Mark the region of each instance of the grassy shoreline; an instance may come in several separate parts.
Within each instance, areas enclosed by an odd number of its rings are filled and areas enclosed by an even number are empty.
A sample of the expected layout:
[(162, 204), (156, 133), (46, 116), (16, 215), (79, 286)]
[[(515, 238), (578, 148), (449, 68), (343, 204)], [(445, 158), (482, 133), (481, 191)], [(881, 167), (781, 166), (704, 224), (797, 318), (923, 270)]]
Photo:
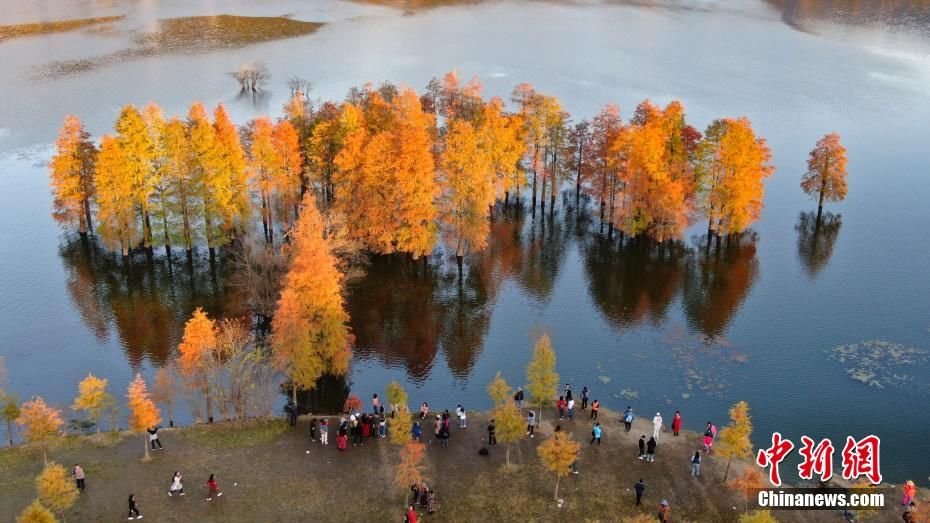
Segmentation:
[[(141, 462), (143, 435), (122, 433), (101, 436), (70, 437), (50, 451), (48, 458), (69, 467), (79, 461), (87, 472), (87, 490), (66, 514), (70, 521), (113, 521), (125, 516), (127, 496), (133, 491), (143, 515), (154, 521), (303, 521), (312, 518), (334, 521), (365, 519), (401, 521), (403, 492), (392, 484), (399, 449), (383, 439), (373, 438), (344, 452), (336, 451), (334, 432), (328, 447), (308, 441), (309, 417), (302, 417), (297, 428), (291, 428), (280, 418), (218, 423), (159, 431), (166, 449), (154, 452), (152, 461)], [(436, 491), (442, 506), (437, 514), (423, 517), (423, 521), (622, 521), (637, 517), (653, 517), (661, 499), (669, 499), (674, 521), (737, 521), (743, 509), (743, 496), (719, 483), (726, 463), (711, 456), (705, 460), (700, 478), (690, 476), (689, 456), (701, 446), (699, 434), (684, 431), (677, 439), (669, 431), (661, 435), (655, 464), (636, 459), (639, 434), (651, 434), (651, 421), (638, 418), (631, 433), (626, 433), (617, 414), (601, 408), (599, 419), (605, 431), (601, 447), (589, 445), (591, 425), (586, 412), (579, 412), (575, 421), (561, 420), (548, 408), (535, 438), (525, 438), (513, 444), (510, 456), (515, 466), (505, 469), (503, 445), (491, 449), (490, 457), (478, 456), (478, 449), (485, 444), (487, 414), (471, 413), (467, 429), (454, 428), (448, 449), (428, 443), (424, 462), (426, 482)], [(16, 515), (34, 498), (34, 478), (42, 468), (41, 452), (23, 446), (0, 450), (0, 481), (6, 487), (0, 499), (0, 514)], [(554, 476), (542, 470), (534, 448), (552, 433), (556, 422), (582, 444), (578, 475), (562, 478), (560, 496), (565, 502), (559, 509), (552, 499)], [(205, 501), (203, 484), (210, 473), (215, 473), (225, 496), (212, 502)], [(167, 497), (168, 481), (175, 470), (183, 471), (187, 497)], [(634, 507), (633, 484), (642, 477), (647, 486), (643, 507)], [(779, 521), (812, 521), (811, 512), (776, 512)], [(880, 513), (869, 521), (900, 521), (899, 510)], [(736, 463), (730, 475), (737, 475), (745, 463)], [(431, 430), (425, 429), (424, 441), (432, 440)], [(840, 520), (836, 513), (825, 520)]]

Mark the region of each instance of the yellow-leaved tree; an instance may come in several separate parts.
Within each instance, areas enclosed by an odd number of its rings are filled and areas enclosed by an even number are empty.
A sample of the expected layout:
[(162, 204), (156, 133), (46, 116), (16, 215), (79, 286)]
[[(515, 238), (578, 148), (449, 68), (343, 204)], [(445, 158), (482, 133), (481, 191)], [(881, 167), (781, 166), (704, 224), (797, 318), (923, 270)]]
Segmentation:
[(748, 512), (748, 506), (751, 495), (754, 490), (769, 486), (761, 471), (758, 467), (751, 466), (746, 468), (742, 474), (736, 477), (726, 484), (729, 487), (740, 492), (743, 497), (744, 503), (744, 513)]
[(517, 408), (512, 398), (508, 398), (505, 402), (497, 406), (492, 412), (492, 419), (494, 419), (496, 440), (506, 445), (505, 457), (507, 466), (510, 467), (510, 452), (512, 443), (518, 440), (523, 436), (524, 426), (522, 414), (519, 408)]
[(126, 178), (131, 187), (132, 201), (141, 220), (143, 248), (152, 248), (152, 227), (151, 223), (152, 201), (157, 182), (155, 178), (156, 171), (154, 163), (156, 150), (148, 127), (142, 115), (134, 105), (126, 105), (122, 109), (115, 125), (116, 139), (122, 152), (122, 162), (120, 175)]
[(65, 119), (56, 144), (57, 150), (50, 163), (50, 178), (53, 196), (53, 218), (63, 225), (75, 226), (83, 237), (92, 229), (91, 205), (94, 194), (94, 173), (97, 151), (86, 130), (78, 117), (69, 115)]
[[(127, 404), (130, 410), (129, 419), (129, 427), (131, 431), (145, 435), (148, 428), (156, 426), (161, 420), (159, 410), (151, 399), (145, 382), (140, 373), (137, 373), (135, 378), (129, 385), (127, 391)], [(145, 460), (149, 460), (148, 439), (146, 436), (144, 447), (145, 451)]]
[(391, 442), (397, 445), (402, 445), (410, 441), (412, 437), (411, 432), (412, 424), (412, 420), (408, 405), (408, 395), (400, 383), (394, 380), (387, 385), (386, 392), (386, 398), (388, 403), (391, 408), (391, 417), (387, 420), (388, 424), (388, 435)]
[(53, 462), (46, 465), (42, 472), (36, 477), (36, 487), (38, 498), (42, 505), (58, 513), (64, 521), (64, 512), (75, 504), (79, 496), (79, 492), (67, 469), (61, 465)]
[(415, 441), (409, 441), (400, 448), (400, 461), (395, 470), (394, 483), (397, 488), (403, 492), (404, 504), (406, 507), (407, 495), (410, 491), (410, 485), (423, 481), (423, 455), (426, 447), (423, 443)]
[(778, 519), (768, 510), (757, 510), (747, 514), (742, 514), (739, 518), (739, 523), (777, 523)]
[(275, 182), (279, 177), (279, 173), (283, 168), (283, 161), (275, 147), (274, 132), (274, 127), (270, 119), (266, 117), (261, 117), (252, 121), (248, 126), (249, 177), (251, 183), (257, 190), (260, 200), (262, 221), (264, 230), (264, 238), (267, 243), (273, 243), (274, 223), (273, 202), (272, 198), (275, 186)]
[(100, 418), (105, 411), (115, 405), (116, 399), (106, 391), (108, 380), (99, 378), (90, 373), (78, 385), (79, 392), (72, 406), (72, 409), (79, 410), (86, 412), (96, 427), (97, 435), (100, 431)]
[(42, 505), (40, 501), (36, 499), (19, 514), (16, 520), (16, 523), (56, 523), (57, 521), (52, 512)]
[(818, 198), (818, 208), (817, 221), (819, 222), (822, 215), (823, 205), (825, 201), (839, 202), (845, 199), (847, 192), (846, 149), (841, 143), (839, 134), (834, 132), (826, 135), (818, 141), (815, 147), (810, 153), (808, 161), (808, 170), (804, 175), (801, 182), (801, 187), (804, 192), (814, 198)]
[(556, 372), (556, 356), (551, 344), (549, 336), (544, 334), (537, 341), (534, 347), (533, 357), (526, 368), (527, 383), (526, 388), (530, 395), (532, 402), (538, 406), (537, 421), (541, 421), (543, 407), (554, 402), (557, 397), (557, 390), (559, 386), (559, 376)]
[(208, 373), (216, 356), (217, 344), (217, 328), (214, 320), (208, 317), (202, 308), (198, 307), (186, 323), (182, 339), (178, 347), (180, 355), (178, 363), (180, 372), (190, 389), (203, 395), (206, 403), (206, 418), (209, 423), (213, 423), (213, 412), (212, 397), (209, 384)]
[(511, 388), (502, 376), (500, 371), (498, 371), (493, 380), (488, 384), (487, 389), (488, 394), (494, 402), (495, 406), (503, 405), (511, 396)]
[(276, 367), (284, 372), (291, 382), (293, 398), (295, 402), (297, 389), (312, 390), (323, 374), (338, 375), (346, 373), (351, 355), (350, 346), (352, 339), (348, 325), (349, 316), (345, 310), (341, 289), (342, 276), (323, 234), (323, 222), (314, 202), (312, 193), (308, 192), (304, 198), (299, 220), (289, 234), (290, 246), (293, 251), (293, 262), (285, 278), (272, 325), (272, 347)]
[(126, 155), (117, 139), (106, 134), (102, 138), (96, 166), (95, 182), (97, 209), (97, 229), (104, 243), (114, 249), (118, 249), (124, 257), (128, 256), (130, 251), (136, 244), (139, 238), (137, 215), (134, 202), (135, 195), (132, 177), (126, 175)]
[(730, 407), (729, 414), (732, 422), (721, 430), (719, 436), (719, 442), (716, 449), (718, 455), (727, 458), (727, 463), (722, 482), (726, 482), (731, 463), (733, 458), (751, 458), (753, 454), (751, 438), (752, 426), (748, 403), (743, 400)]
[(225, 167), (228, 158), (224, 156), (217, 137), (217, 130), (210, 121), (208, 113), (202, 103), (196, 102), (190, 107), (187, 123), (191, 157), (192, 184), (203, 220), (204, 237), (212, 256), (215, 251), (215, 247), (223, 245), (229, 240), (228, 231), (223, 222), (224, 217), (228, 215), (232, 199), (232, 182)]
[(222, 180), (222, 185), (228, 192), (221, 201), (222, 222), (228, 236), (232, 234), (235, 229), (241, 229), (245, 227), (251, 215), (251, 209), (246, 158), (237, 127), (231, 120), (223, 104), (218, 104), (214, 111), (215, 146), (217, 158), (217, 178)]
[(551, 472), (555, 474), (557, 479), (555, 486), (554, 499), (558, 500), (558, 494), (559, 482), (561, 477), (567, 475), (570, 471), (571, 464), (575, 461), (580, 450), (580, 444), (572, 439), (568, 433), (564, 432), (555, 432), (553, 436), (545, 441), (537, 447), (537, 452), (544, 466)]
[(48, 444), (58, 436), (63, 422), (60, 411), (47, 405), (43, 397), (34, 397), (33, 399), (22, 404), (20, 408), (20, 414), (16, 421), (21, 427), (21, 433), (25, 441), (31, 444), (37, 444), (42, 447), (44, 463), (48, 465), (47, 452)]
[(273, 127), (272, 140), (280, 162), (280, 167), (275, 174), (274, 186), (280, 202), (282, 220), (292, 225), (298, 218), (302, 181), (302, 166), (303, 162), (300, 147), (298, 133), (289, 120), (281, 120)]

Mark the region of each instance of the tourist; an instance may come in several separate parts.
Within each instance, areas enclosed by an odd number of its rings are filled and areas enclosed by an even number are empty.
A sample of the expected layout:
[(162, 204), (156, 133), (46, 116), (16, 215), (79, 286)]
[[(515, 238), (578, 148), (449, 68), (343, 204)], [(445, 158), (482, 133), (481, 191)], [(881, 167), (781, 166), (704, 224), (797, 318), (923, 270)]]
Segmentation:
[(176, 471), (173, 476), (171, 482), (168, 495), (171, 496), (175, 493), (179, 493), (180, 496), (186, 495), (183, 491), (183, 486), (181, 480), (182, 476), (180, 472)]
[(413, 505), (409, 505), (406, 514), (405, 519), (405, 523), (417, 523), (417, 516)]
[(596, 399), (595, 398), (591, 405), (591, 409), (592, 409), (590, 417), (591, 420), (597, 420), (598, 412), (600, 405), (598, 400)]
[(657, 515), (658, 519), (661, 523), (666, 523), (670, 522), (670, 509), (668, 501), (663, 499), (661, 502), (659, 510)]
[(442, 420), (441, 415), (437, 414), (434, 421), (434, 438), (439, 441), (442, 427)]
[(657, 444), (657, 440), (653, 437), (648, 440), (646, 444), (646, 462), (655, 462), (655, 452)]
[(420, 420), (425, 420), (429, 412), (429, 407), (427, 402), (423, 402), (421, 405), (420, 410)]
[(133, 494), (131, 493), (129, 496), (128, 501), (129, 511), (129, 515), (128, 519), (131, 520), (137, 519), (141, 519), (144, 517), (140, 513)]
[(904, 495), (901, 502), (902, 506), (908, 506), (916, 497), (916, 493), (917, 491), (915, 483), (911, 480), (907, 480), (904, 485), (903, 489), (904, 491)]
[(345, 430), (340, 430), (337, 434), (337, 448), (339, 451), (343, 451), (347, 450), (348, 438)]
[(458, 424), (459, 428), (467, 428), (467, 422), (465, 410), (460, 403), (456, 409), (456, 415), (458, 420)]
[(288, 415), (289, 419), (289, 423), (291, 427), (296, 426), (297, 422), (298, 410), (296, 405), (292, 398), (288, 400), (285, 406), (285, 411)]
[(646, 436), (644, 433), (639, 440), (638, 444), (639, 448), (639, 455), (638, 459), (642, 460), (645, 458)]
[(319, 428), (321, 445), (328, 445), (328, 438), (329, 426), (327, 418), (323, 418), (320, 423)]
[(568, 382), (567, 384), (566, 382), (564, 392), (564, 396), (566, 401), (572, 399), (572, 395), (571, 386)]
[(660, 413), (657, 412), (653, 420), (653, 424), (654, 428), (653, 433), (653, 439), (654, 437), (658, 443), (660, 433), (663, 427), (663, 419)]
[(691, 459), (692, 470), (691, 471), (692, 476), (700, 476), (701, 456), (701, 451), (696, 451)]
[(215, 474), (211, 473), (209, 478), (206, 484), (209, 490), (209, 496), (205, 499), (210, 502), (214, 497), (218, 497), (222, 496), (222, 492), (219, 490), (217, 482), (215, 478)]
[(916, 523), (918, 520), (917, 507), (915, 502), (911, 501), (908, 505), (905, 511), (902, 516), (904, 523)]
[(680, 411), (676, 410), (673, 418), (672, 425), (672, 430), (675, 437), (679, 436), (680, 431), (682, 423), (682, 419), (681, 416)]
[(316, 436), (317, 436), (318, 425), (317, 418), (311, 419), (309, 432), (311, 441), (316, 442), (317, 440)]
[(534, 433), (536, 422), (536, 417), (534, 411), (530, 410), (527, 416), (527, 430), (526, 434), (530, 436), (531, 438), (534, 437)]
[(380, 438), (386, 438), (386, 432), (387, 428), (386, 423), (386, 419), (383, 412), (378, 415), (378, 434)]
[(592, 438), (590, 443), (594, 445), (595, 440), (599, 446), (601, 443), (602, 430), (599, 422), (596, 422), (592, 430)]
[[(576, 458), (570, 465), (570, 469), (572, 473), (577, 475), (579, 473), (577, 469), (577, 453), (575, 457)], [(561, 425), (556, 425), (555, 429), (554, 430), (555, 433), (561, 432)]]
[(153, 426), (146, 431), (149, 433), (149, 438), (152, 451), (156, 450), (156, 443), (159, 451), (163, 448), (158, 436), (158, 426)]
[(514, 396), (514, 400), (516, 405), (518, 409), (523, 407), (522, 406), (522, 402), (524, 401), (524, 391), (523, 393), (522, 387), (518, 387), (517, 391)]
[(567, 402), (567, 407), (568, 419), (573, 421), (574, 417), (574, 411), (575, 403), (574, 399), (569, 399)]
[(422, 430), (419, 422), (415, 421), (413, 425), (411, 430), (412, 434), (412, 439), (415, 441), (422, 441)]
[(442, 446), (444, 447), (448, 447), (448, 443), (450, 436), (450, 428), (449, 424), (448, 419), (445, 419), (440, 429), (439, 439)]
[(372, 435), (371, 424), (371, 420), (368, 414), (362, 414), (360, 422), (359, 427), (361, 434), (358, 443), (362, 445), (362, 438), (368, 438)]
[(713, 443), (717, 433), (716, 426), (712, 422), (708, 421), (707, 423), (707, 427), (704, 433), (704, 440), (705, 452), (710, 454), (712, 447)]
[(487, 427), (488, 437), (488, 446), (494, 446), (497, 444), (496, 439), (496, 433), (495, 420), (491, 419)]
[(556, 408), (558, 409), (559, 415), (559, 419), (562, 419), (564, 416), (564, 411), (567, 404), (565, 398), (561, 395), (556, 403)]
[(582, 404), (581, 408), (582, 410), (586, 410), (588, 405), (589, 395), (589, 391), (587, 387), (588, 386), (584, 386), (581, 393), (581, 398)]
[(72, 474), (75, 480), (77, 489), (82, 492), (85, 488), (85, 474), (83, 468), (76, 462), (72, 470)]
[(380, 401), (378, 394), (374, 393), (373, 395), (372, 402), (373, 412), (376, 416), (379, 413)]
[(638, 482), (634, 486), (636, 496), (636, 500), (635, 505), (638, 506), (641, 504), (641, 500), (644, 493), (646, 489), (646, 486), (643, 479), (641, 477)]
[(630, 432), (635, 418), (632, 407), (628, 406), (625, 411), (623, 416), (623, 420), (626, 432)]

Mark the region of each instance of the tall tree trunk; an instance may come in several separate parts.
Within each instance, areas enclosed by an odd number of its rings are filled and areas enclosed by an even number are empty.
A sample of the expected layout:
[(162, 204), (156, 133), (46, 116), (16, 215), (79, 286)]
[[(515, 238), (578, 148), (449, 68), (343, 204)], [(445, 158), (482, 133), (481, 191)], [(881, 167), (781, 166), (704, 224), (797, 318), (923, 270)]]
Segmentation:
[(725, 483), (727, 479), (732, 459), (732, 456), (728, 457), (724, 475), (721, 484)]
[(206, 408), (208, 423), (213, 423), (213, 417), (212, 400), (211, 396), (209, 392), (209, 387), (205, 385), (203, 392), (206, 402)]
[(511, 464), (510, 459), (510, 455), (511, 443), (509, 442), (508, 441), (505, 453), (506, 462), (506, 466), (509, 468)]
[(86, 197), (82, 201), (82, 205), (85, 218), (85, 225), (88, 232), (93, 232), (93, 226), (91, 210), (90, 199)]
[(558, 494), (560, 477), (561, 477), (558, 473), (557, 475), (556, 473), (557, 479), (555, 486), (555, 496), (554, 498), (557, 502), (558, 498)]
[(8, 438), (9, 446), (14, 446), (13, 437), (13, 433), (12, 420), (8, 419), (6, 420), (7, 426), (7, 434)]
[(818, 211), (816, 221), (819, 224), (821, 220), (824, 200), (825, 194), (825, 187), (821, 187), (820, 194), (819, 193)]
[(149, 438), (147, 437), (147, 433), (143, 433), (144, 441), (144, 460), (147, 461), (150, 459), (149, 452)]

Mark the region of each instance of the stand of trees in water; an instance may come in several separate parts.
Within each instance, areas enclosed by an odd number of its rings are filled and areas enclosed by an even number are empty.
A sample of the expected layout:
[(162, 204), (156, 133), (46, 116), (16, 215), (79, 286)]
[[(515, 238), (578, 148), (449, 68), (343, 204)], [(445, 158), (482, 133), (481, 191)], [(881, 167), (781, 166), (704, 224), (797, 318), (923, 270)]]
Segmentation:
[[(682, 103), (675, 101), (662, 108), (644, 100), (627, 120), (610, 104), (592, 119), (573, 122), (558, 100), (520, 83), (511, 94), (512, 112), (500, 98), (483, 99), (477, 79), (463, 84), (453, 72), (430, 82), (424, 94), (388, 83), (351, 89), (343, 103), (314, 103), (305, 92), (295, 88), (281, 118), (259, 117), (238, 128), (219, 104), (211, 115), (201, 103), (193, 103), (186, 118), (164, 116), (157, 106), (122, 108), (112, 134), (95, 143), (75, 116), (66, 117), (50, 167), (55, 219), (81, 236), (60, 249), (70, 273), (68, 287), (86, 321), (101, 338), (115, 324), (134, 362), (146, 354), (163, 363), (179, 341), (182, 347), (198, 346), (196, 361), (217, 350), (221, 326), (187, 332), (198, 313), (181, 332), (182, 317), (198, 306), (215, 318), (238, 318), (270, 343), (269, 363), (287, 376), (293, 391), (313, 389), (320, 376), (345, 374), (353, 345), (359, 353), (382, 349), (405, 361), (412, 375), (426, 374), (440, 346), (454, 374), (467, 373), (477, 358), (500, 280), (511, 275), (533, 296), (544, 300), (552, 290), (569, 238), (577, 236), (583, 244), (592, 297), (605, 315), (617, 325), (661, 320), (671, 299), (681, 290), (688, 319), (707, 336), (720, 336), (757, 274), (753, 233), (746, 230), (761, 214), (765, 179), (772, 174), (769, 149), (745, 117), (714, 120), (703, 134), (687, 123)], [(836, 134), (826, 136), (812, 153), (801, 187), (821, 203), (845, 197), (845, 153)], [(832, 246), (840, 218), (817, 215), (812, 229), (803, 215), (797, 244), (815, 268)], [(456, 274), (427, 263), (439, 243), (458, 261)], [(688, 226), (706, 218), (709, 232), (690, 248), (681, 241)], [(572, 217), (553, 219), (558, 193)], [(187, 252), (186, 263), (171, 256), (175, 246)], [(594, 218), (602, 235), (585, 234)], [(194, 254), (198, 245), (208, 249), (207, 260)]]

